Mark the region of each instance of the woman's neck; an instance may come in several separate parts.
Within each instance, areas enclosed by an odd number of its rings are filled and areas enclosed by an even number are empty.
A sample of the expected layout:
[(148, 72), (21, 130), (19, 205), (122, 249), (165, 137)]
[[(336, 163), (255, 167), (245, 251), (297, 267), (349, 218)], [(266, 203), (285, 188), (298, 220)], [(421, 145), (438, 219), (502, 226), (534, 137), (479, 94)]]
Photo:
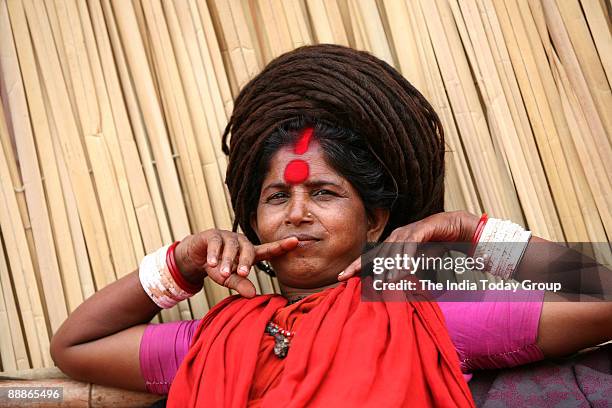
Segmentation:
[(336, 282), (332, 284), (315, 288), (297, 288), (286, 285), (279, 282), (281, 293), (286, 298), (290, 301), (299, 298), (305, 297), (339, 285), (342, 282)]

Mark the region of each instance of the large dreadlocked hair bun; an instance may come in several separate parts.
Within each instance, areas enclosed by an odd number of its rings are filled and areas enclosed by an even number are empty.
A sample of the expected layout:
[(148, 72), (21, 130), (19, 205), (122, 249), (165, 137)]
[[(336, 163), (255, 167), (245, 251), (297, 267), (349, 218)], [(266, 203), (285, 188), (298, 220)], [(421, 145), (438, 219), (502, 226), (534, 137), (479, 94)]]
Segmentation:
[[(255, 235), (249, 224), (253, 204), (248, 190), (262, 186), (252, 186), (249, 181), (258, 164), (258, 159), (267, 136), (284, 124), (300, 116), (327, 121), (341, 127), (354, 130), (365, 138), (365, 142), (374, 157), (386, 169), (394, 187), (396, 196), (384, 236), (394, 229), (443, 210), (444, 196), (444, 136), (439, 118), (423, 95), (392, 67), (369, 53), (338, 45), (322, 44), (301, 47), (280, 56), (272, 61), (242, 89), (234, 103), (234, 110), (223, 135), (223, 152), (229, 155), (226, 179), (235, 213), (234, 231), (239, 224), (248, 237)], [(228, 147), (228, 138), (231, 132), (231, 139)]]

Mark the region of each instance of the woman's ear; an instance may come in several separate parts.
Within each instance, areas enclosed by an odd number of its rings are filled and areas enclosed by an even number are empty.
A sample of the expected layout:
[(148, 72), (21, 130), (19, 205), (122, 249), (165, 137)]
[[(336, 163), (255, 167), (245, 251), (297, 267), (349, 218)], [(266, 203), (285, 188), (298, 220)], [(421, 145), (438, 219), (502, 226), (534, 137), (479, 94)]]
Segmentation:
[(252, 212), (254, 213), (251, 213), (249, 221), (251, 227), (257, 236), (259, 236), (258, 229), (257, 220), (257, 216), (256, 212)]
[(390, 215), (389, 210), (377, 208), (378, 209), (374, 209), (368, 217), (368, 221), (367, 242), (375, 242), (379, 239), (382, 234), (389, 219)]

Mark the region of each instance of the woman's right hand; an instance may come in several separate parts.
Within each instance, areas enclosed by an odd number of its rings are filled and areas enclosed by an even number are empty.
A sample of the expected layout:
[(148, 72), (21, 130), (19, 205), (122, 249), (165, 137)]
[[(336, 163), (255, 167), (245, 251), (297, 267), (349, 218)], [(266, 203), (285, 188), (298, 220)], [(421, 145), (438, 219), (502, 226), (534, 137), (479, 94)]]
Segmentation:
[(297, 247), (298, 239), (294, 237), (254, 246), (245, 235), (225, 230), (210, 229), (186, 237), (175, 248), (175, 261), (179, 270), (188, 281), (196, 284), (201, 282), (207, 276), (218, 284), (235, 290), (243, 296), (250, 298), (256, 295), (256, 291), (254, 285), (247, 277), (253, 264), (260, 261), (270, 259), (288, 252)]

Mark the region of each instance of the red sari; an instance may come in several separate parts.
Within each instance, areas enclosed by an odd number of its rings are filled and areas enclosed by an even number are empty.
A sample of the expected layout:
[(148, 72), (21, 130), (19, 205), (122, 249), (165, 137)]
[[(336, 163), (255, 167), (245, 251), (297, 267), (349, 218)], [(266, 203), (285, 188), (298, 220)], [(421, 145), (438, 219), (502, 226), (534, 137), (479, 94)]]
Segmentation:
[[(330, 406), (415, 407), (425, 406), (446, 407), (474, 407), (470, 392), (461, 374), (457, 354), (445, 328), (442, 315), (437, 305), (430, 302), (361, 302), (361, 278), (355, 277), (334, 287), (309, 296), (298, 303), (285, 307), (287, 300), (279, 295), (264, 295), (249, 299), (235, 295), (223, 300), (206, 315), (196, 331), (192, 345), (177, 373), (169, 392), (168, 407), (326, 407)], [(270, 320), (294, 333), (286, 359), (280, 359), (273, 354), (274, 337), (264, 333), (266, 324)]]

